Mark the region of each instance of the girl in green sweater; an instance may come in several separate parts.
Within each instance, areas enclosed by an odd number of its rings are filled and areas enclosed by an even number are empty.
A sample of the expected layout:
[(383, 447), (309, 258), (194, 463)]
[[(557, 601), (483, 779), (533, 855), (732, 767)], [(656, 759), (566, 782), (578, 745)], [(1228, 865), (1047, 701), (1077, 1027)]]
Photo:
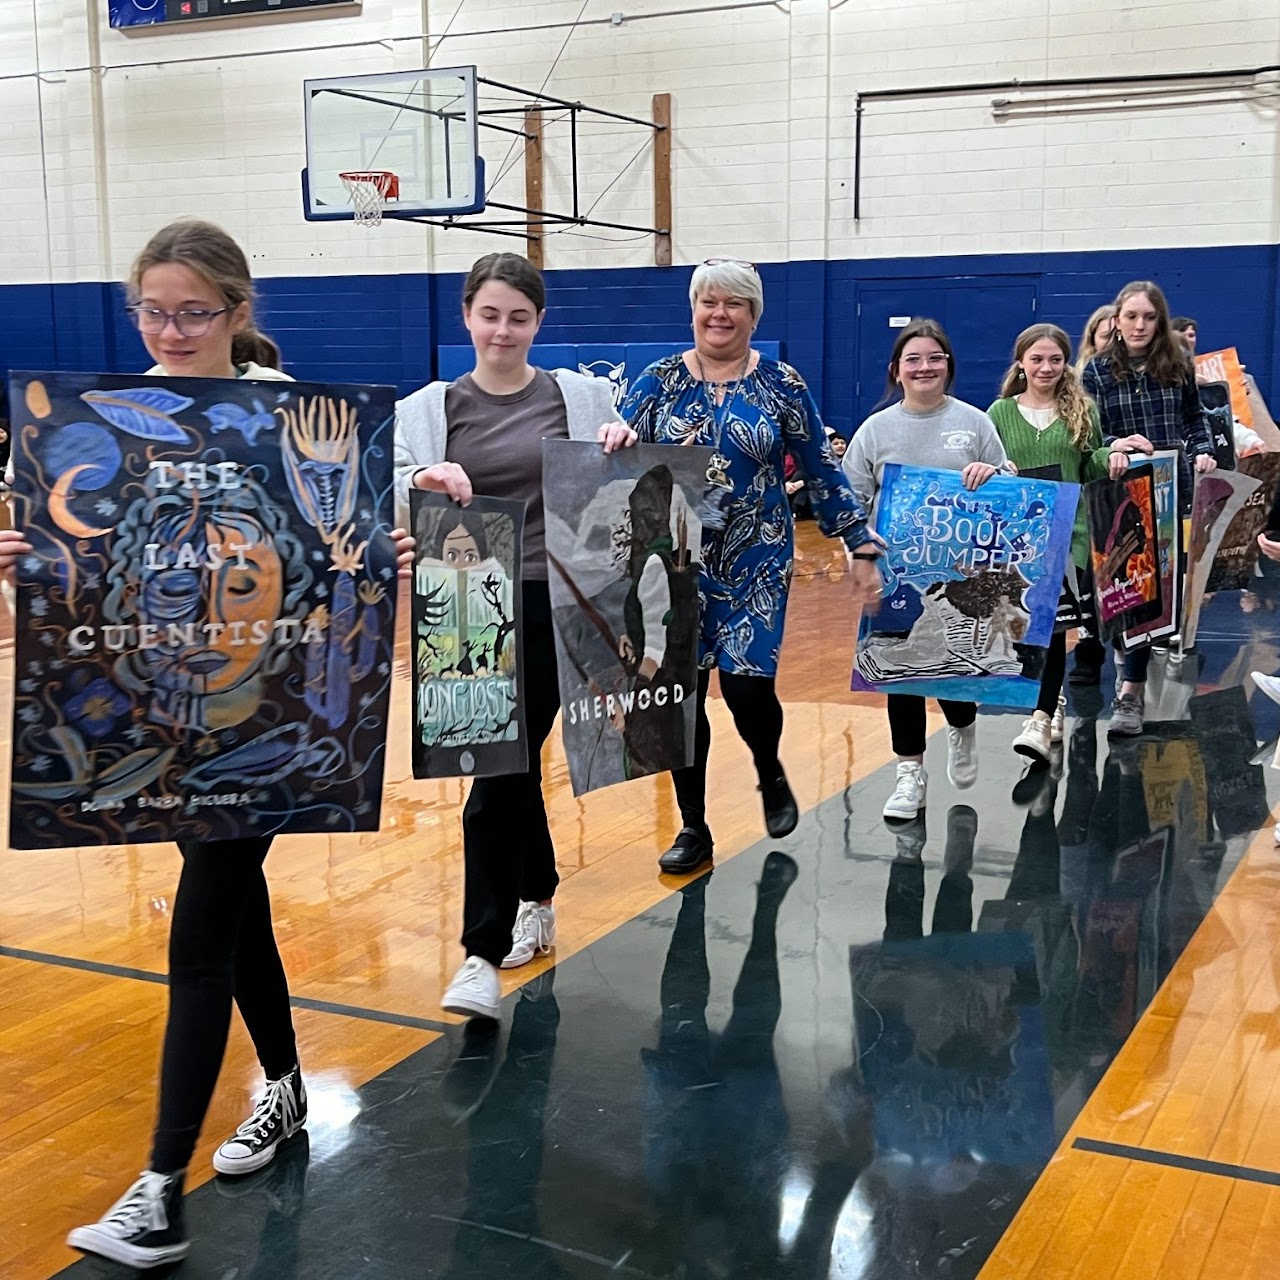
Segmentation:
[[(1060, 468), (1062, 481), (1082, 484), (1107, 476), (1118, 477), (1128, 468), (1127, 454), (1103, 447), (1097, 408), (1085, 393), (1070, 362), (1071, 350), (1068, 334), (1053, 324), (1036, 324), (1021, 332), (1015, 344), (1013, 362), (1002, 383), (1001, 396), (988, 410), (1008, 456), (1020, 471), (1051, 466)], [(1048, 763), (1052, 744), (1062, 741), (1065, 701), (1061, 696), (1066, 660), (1066, 630), (1057, 630), (1048, 648), (1037, 707), (1013, 742), (1015, 752)], [(1089, 537), (1083, 501), (1078, 508), (1072, 544), (1072, 557), (1078, 572), (1088, 569)]]

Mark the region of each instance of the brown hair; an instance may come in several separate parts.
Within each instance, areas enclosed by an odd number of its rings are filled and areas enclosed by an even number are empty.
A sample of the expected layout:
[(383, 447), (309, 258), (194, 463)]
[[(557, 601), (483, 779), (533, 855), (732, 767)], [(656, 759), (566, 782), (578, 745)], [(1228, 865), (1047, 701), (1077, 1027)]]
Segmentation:
[(906, 345), (915, 338), (926, 338), (934, 340), (948, 356), (948, 372), (944, 390), (950, 392), (957, 374), (955, 357), (951, 344), (943, 328), (935, 320), (924, 318), (913, 321), (902, 329), (893, 348), (888, 368), (888, 377), (883, 403), (887, 403), (895, 396), (898, 383), (900, 360)]
[(540, 315), (546, 308), (546, 289), (541, 272), (525, 258), (514, 253), (500, 252), (486, 255), (475, 262), (465, 280), (463, 291), (463, 307), (469, 308), (480, 288), (487, 282), (496, 281), (507, 285), (525, 296)]
[[(1156, 313), (1156, 330), (1144, 358), (1146, 372), (1158, 383), (1171, 384), (1183, 382), (1189, 375), (1191, 357), (1187, 346), (1173, 334), (1166, 298), (1159, 286), (1149, 281), (1132, 281), (1121, 290), (1116, 299), (1117, 315), (1123, 310), (1124, 302), (1142, 293), (1147, 296)], [(1133, 373), (1133, 361), (1117, 329), (1116, 334), (1106, 353), (1117, 378), (1127, 378)]]
[(1113, 302), (1097, 307), (1090, 316), (1084, 328), (1079, 346), (1076, 364), (1076, 372), (1081, 372), (1090, 359), (1098, 353), (1099, 349), (1095, 339), (1097, 330), (1103, 319), (1116, 317), (1118, 306)]
[(230, 308), (248, 304), (248, 317), (244, 328), (233, 336), (231, 358), (234, 364), (254, 363), (269, 368), (279, 368), (282, 359), (280, 349), (274, 341), (257, 330), (254, 319), (255, 292), (247, 259), (239, 245), (220, 227), (203, 220), (188, 218), (172, 222), (155, 234), (134, 261), (128, 281), (130, 300), (136, 302), (144, 273), (153, 267), (173, 263), (184, 265), (202, 277), (221, 294)]
[(1072, 443), (1082, 452), (1089, 448), (1093, 425), (1093, 406), (1070, 363), (1071, 349), (1069, 337), (1058, 325), (1041, 323), (1029, 327), (1019, 334), (1014, 347), (1013, 362), (1004, 377), (1000, 392), (1001, 398), (1014, 398), (1027, 387), (1026, 375), (1020, 364), (1027, 352), (1036, 342), (1047, 339), (1053, 341), (1060, 349), (1064, 358), (1064, 368), (1055, 390), (1055, 403), (1058, 415), (1065, 424)]

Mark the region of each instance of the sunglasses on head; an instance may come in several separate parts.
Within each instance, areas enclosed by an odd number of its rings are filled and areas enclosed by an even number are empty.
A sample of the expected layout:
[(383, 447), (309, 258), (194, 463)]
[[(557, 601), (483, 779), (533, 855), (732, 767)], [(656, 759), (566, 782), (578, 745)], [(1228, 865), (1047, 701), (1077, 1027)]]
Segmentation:
[(703, 261), (702, 265), (710, 266), (725, 265), (736, 265), (748, 268), (752, 271), (758, 273), (757, 265), (749, 261), (732, 257), (712, 257)]

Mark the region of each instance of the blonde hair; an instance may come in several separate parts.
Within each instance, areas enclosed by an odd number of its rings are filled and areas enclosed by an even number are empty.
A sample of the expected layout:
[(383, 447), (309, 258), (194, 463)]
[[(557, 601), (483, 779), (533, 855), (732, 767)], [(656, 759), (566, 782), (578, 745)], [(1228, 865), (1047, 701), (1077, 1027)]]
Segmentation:
[(1113, 302), (1097, 307), (1088, 319), (1081, 337), (1078, 356), (1075, 365), (1076, 373), (1082, 373), (1086, 364), (1098, 353), (1099, 349), (1094, 340), (1098, 325), (1106, 318), (1114, 319), (1118, 313), (1118, 305)]
[(716, 258), (703, 263), (694, 269), (691, 279), (689, 293), (691, 307), (695, 307), (700, 296), (714, 288), (728, 297), (744, 299), (750, 306), (754, 325), (758, 325), (764, 310), (763, 284), (755, 266), (744, 261), (726, 258)]
[(1055, 406), (1073, 444), (1082, 452), (1088, 449), (1092, 437), (1094, 408), (1091, 400), (1082, 387), (1075, 369), (1071, 365), (1071, 347), (1068, 335), (1057, 325), (1042, 323), (1027, 328), (1019, 334), (1014, 347), (1013, 362), (1004, 377), (1000, 391), (1001, 398), (1014, 398), (1028, 387), (1026, 376), (1020, 363), (1032, 345), (1041, 340), (1052, 340), (1060, 349), (1064, 357), (1063, 371), (1055, 390)]
[(244, 328), (233, 335), (231, 357), (233, 364), (254, 363), (267, 368), (278, 368), (282, 359), (280, 349), (274, 341), (257, 330), (254, 321), (255, 292), (249, 267), (243, 250), (224, 230), (209, 222), (187, 217), (170, 223), (154, 235), (133, 263), (127, 286), (131, 302), (137, 302), (143, 275), (154, 266), (179, 263), (197, 273), (219, 292), (231, 309), (248, 303), (248, 316)]

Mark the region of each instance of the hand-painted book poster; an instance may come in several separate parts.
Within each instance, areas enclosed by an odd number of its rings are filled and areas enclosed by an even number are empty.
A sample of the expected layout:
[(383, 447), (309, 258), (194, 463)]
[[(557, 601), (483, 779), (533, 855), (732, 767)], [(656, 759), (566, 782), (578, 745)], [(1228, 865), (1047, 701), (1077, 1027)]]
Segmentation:
[(1121, 480), (1101, 479), (1083, 487), (1091, 539), (1091, 555), (1099, 626), (1104, 636), (1111, 637), (1160, 617), (1162, 605), (1153, 473), (1150, 465), (1131, 467)]
[(1239, 360), (1236, 347), (1195, 355), (1196, 380), (1201, 383), (1218, 383), (1227, 385), (1232, 415), (1246, 426), (1254, 427), (1253, 416), (1244, 369)]
[(851, 687), (858, 691), (910, 693), (1012, 707), (1034, 706), (1039, 681), (1024, 670), (1027, 648), (1044, 648), (1053, 634), (1080, 486), (1005, 476), (995, 476), (973, 492), (964, 488), (959, 471), (912, 468), (890, 463), (884, 470), (876, 514), (876, 529), (888, 547), (881, 564), (886, 580), (880, 609), (862, 623)]
[(220, 379), (172, 379), (59, 373), (15, 375), (11, 384), (19, 523), (36, 550), (20, 561), (10, 840), (15, 847), (38, 848), (376, 829), (379, 823), (397, 591), (395, 552), (391, 539), (394, 391), (384, 388)]
[(414, 777), (487, 776), (525, 771), (528, 761), (522, 680), (521, 552), (525, 503), (477, 497), (464, 509), (439, 493), (410, 492), (410, 515), (416, 545), (412, 597), (413, 728), (412, 755)]
[[(1080, 576), (1070, 554), (1067, 560), (1054, 628), (1055, 632), (1064, 632), (1078, 627), (1091, 625), (1093, 616), (1092, 602), (1082, 589)], [(1044, 480), (1059, 483), (1063, 481), (1062, 467), (1058, 463), (1039, 467), (1018, 469), (1023, 478)]]
[(1247, 589), (1254, 575), (1260, 552), (1256, 537), (1268, 529), (1270, 516), (1280, 480), (1280, 453), (1262, 453), (1241, 458), (1237, 465), (1237, 473), (1258, 480), (1260, 486), (1252, 492), (1224, 532), (1210, 568), (1205, 588), (1206, 593)]
[(1221, 469), (1230, 470), (1236, 467), (1233, 415), (1230, 389), (1225, 382), (1200, 383), (1198, 390), (1201, 403), (1209, 430), (1217, 466)]
[(1160, 591), (1160, 613), (1150, 620), (1125, 629), (1120, 635), (1121, 646), (1127, 652), (1177, 632), (1180, 623), (1181, 577), (1179, 572), (1183, 525), (1179, 495), (1179, 450), (1162, 450), (1149, 455), (1145, 464), (1151, 467), (1154, 494), (1156, 540), (1158, 551)]
[(1260, 486), (1260, 480), (1242, 472), (1218, 470), (1207, 474), (1195, 473), (1191, 514), (1182, 628), (1182, 644), (1185, 649), (1194, 644), (1198, 630), (1200, 612), (1210, 572), (1219, 547), (1228, 529), (1249, 498)]
[(543, 446), (547, 557), (560, 685), (563, 735), (574, 795), (688, 764), (692, 762), (699, 623), (698, 577), (702, 536), (700, 515), (711, 451), (705, 448), (641, 445), (606, 454), (596, 444), (548, 439)]

